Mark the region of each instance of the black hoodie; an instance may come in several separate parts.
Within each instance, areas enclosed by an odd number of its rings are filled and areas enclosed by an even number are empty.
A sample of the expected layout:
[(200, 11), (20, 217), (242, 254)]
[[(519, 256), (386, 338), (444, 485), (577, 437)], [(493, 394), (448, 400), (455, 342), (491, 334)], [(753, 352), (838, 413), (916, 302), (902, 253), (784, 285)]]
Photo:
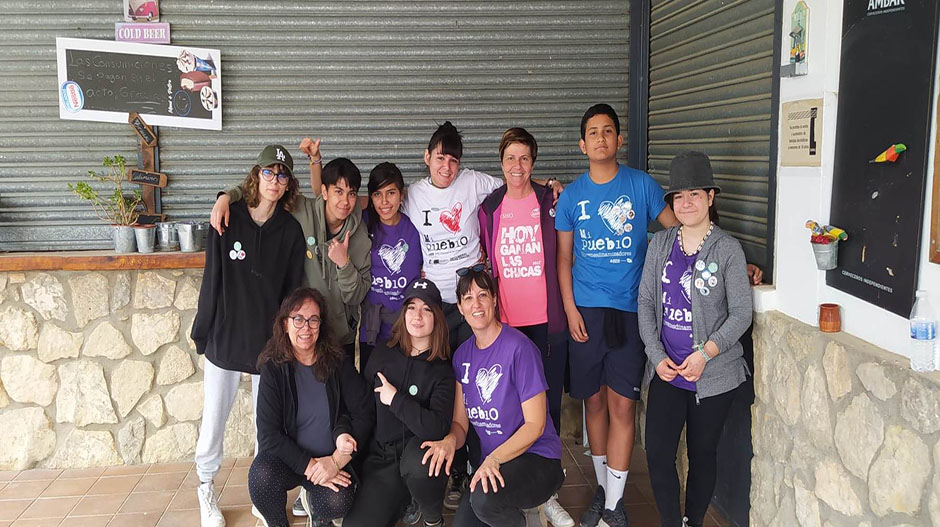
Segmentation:
[(226, 370), (257, 374), (256, 361), (264, 345), (271, 335), (273, 320), (282, 300), (302, 283), (305, 247), (301, 228), (297, 221), (278, 204), (273, 215), (260, 227), (251, 217), (244, 199), (231, 204), (229, 225), (221, 237), (213, 228), (209, 233), (204, 274), (191, 335), (199, 354), (203, 354), (215, 365)]
[(441, 440), (450, 430), (453, 414), (456, 380), (450, 361), (442, 359), (427, 361), (429, 351), (414, 357), (405, 356), (398, 347), (388, 348), (384, 342), (379, 342), (373, 350), (365, 370), (367, 379), (373, 379), (376, 387), (381, 385), (376, 373), (381, 372), (398, 391), (388, 407), (380, 401), (379, 394), (375, 393), (376, 419), (374, 438), (379, 445), (403, 442), (415, 435), (421, 440)]

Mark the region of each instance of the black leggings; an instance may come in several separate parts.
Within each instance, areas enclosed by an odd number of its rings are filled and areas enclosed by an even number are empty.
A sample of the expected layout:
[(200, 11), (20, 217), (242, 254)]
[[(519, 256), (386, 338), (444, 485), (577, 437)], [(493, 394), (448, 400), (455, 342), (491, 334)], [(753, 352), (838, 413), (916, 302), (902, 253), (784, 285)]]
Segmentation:
[(559, 459), (552, 459), (529, 453), (525, 453), (520, 456), (501, 465), (500, 472), (506, 485), (497, 492), (483, 493), (482, 484), (477, 484), (474, 491), (464, 493), (454, 519), (454, 527), (521, 527), (525, 525), (523, 510), (537, 507), (547, 501), (562, 485), (565, 477)]
[(678, 388), (663, 381), (655, 373), (650, 385), (647, 407), (646, 434), (646, 449), (650, 480), (663, 527), (677, 527), (683, 524), (679, 504), (680, 493), (676, 465), (678, 446), (683, 426), (687, 425), (686, 439), (689, 459), (685, 511), (689, 526), (701, 526), (714, 490), (717, 470), (717, 447), (729, 409), (737, 388), (719, 395), (696, 400), (696, 393)]
[(541, 351), (542, 365), (548, 388), (546, 393), (548, 410), (553, 422), (556, 433), (560, 434), (561, 406), (562, 396), (564, 389), (565, 372), (568, 360), (568, 345), (567, 332), (560, 338), (549, 339), (548, 330), (548, 323), (530, 326), (522, 326), (516, 328), (528, 337)]
[(363, 465), (361, 483), (351, 510), (344, 520), (343, 527), (356, 527), (395, 526), (403, 509), (412, 496), (419, 506), (426, 522), (434, 523), (441, 518), (447, 478), (443, 471), (438, 477), (428, 477), (428, 467), (421, 464), (424, 451), (419, 447), (423, 441), (413, 436), (402, 448), (402, 444), (380, 445), (373, 443)]
[(348, 487), (339, 487), (339, 492), (335, 492), (329, 488), (313, 484), (302, 474), (297, 474), (286, 464), (273, 454), (262, 451), (254, 459), (249, 470), (248, 487), (252, 502), (267, 522), (269, 527), (285, 527), (289, 525), (285, 510), (287, 503), (287, 492), (301, 484), (309, 492), (311, 511), (314, 519), (329, 520), (345, 516), (353, 502), (357, 486), (355, 474), (350, 473), (354, 482)]

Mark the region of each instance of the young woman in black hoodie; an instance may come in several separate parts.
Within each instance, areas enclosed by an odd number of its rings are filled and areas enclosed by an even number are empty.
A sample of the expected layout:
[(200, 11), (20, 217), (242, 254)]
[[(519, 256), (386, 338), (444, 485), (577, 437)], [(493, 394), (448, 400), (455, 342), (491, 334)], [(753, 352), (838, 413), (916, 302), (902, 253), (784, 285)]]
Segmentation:
[(440, 440), (450, 429), (454, 409), (455, 378), (449, 359), (448, 333), (439, 290), (430, 280), (420, 278), (413, 281), (405, 291), (403, 308), (393, 326), (391, 340), (387, 343), (378, 342), (365, 369), (366, 377), (375, 380), (376, 427), (373, 441), (363, 467), (360, 488), (352, 509), (344, 520), (344, 527), (394, 526), (402, 510), (413, 497), (423, 515), (426, 526), (443, 526), (442, 512), (447, 476), (443, 473), (433, 477), (422, 463), (424, 442)]
[(195, 451), (196, 471), (200, 481), (197, 491), (202, 527), (220, 527), (226, 524), (217, 503), (213, 480), (222, 462), (225, 425), (237, 393), (242, 373), (251, 373), (253, 397), (257, 400), (258, 372), (256, 365), (259, 354), (270, 336), (274, 316), (283, 298), (302, 283), (305, 247), (301, 225), (291, 216), (299, 186), (292, 173), (293, 161), (287, 150), (279, 145), (270, 145), (264, 148), (243, 184), (246, 190), (244, 198), (232, 204), (229, 226), (222, 236), (212, 230), (209, 235), (204, 274), (191, 335), (199, 354), (205, 354), (203, 414), (199, 436)]
[(301, 499), (313, 527), (328, 526), (332, 519), (344, 516), (352, 504), (356, 490), (357, 476), (348, 466), (359, 444), (365, 441), (371, 430), (375, 415), (368, 387), (355, 369), (352, 360), (333, 340), (324, 296), (317, 290), (302, 287), (290, 294), (284, 301), (275, 319), (273, 333), (259, 359), (261, 377), (256, 414), (259, 450), (250, 468), (248, 485), (252, 502), (268, 527), (285, 527), (289, 525), (285, 511), (288, 491), (302, 484)]

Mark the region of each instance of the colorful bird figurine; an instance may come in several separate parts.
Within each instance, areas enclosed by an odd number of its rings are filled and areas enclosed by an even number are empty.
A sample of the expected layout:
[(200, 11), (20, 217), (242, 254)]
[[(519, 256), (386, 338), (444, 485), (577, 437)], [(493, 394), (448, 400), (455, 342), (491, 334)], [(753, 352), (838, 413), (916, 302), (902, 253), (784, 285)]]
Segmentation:
[(906, 145), (899, 143), (891, 146), (881, 153), (873, 160), (869, 161), (869, 163), (881, 163), (888, 162), (893, 163), (898, 159), (899, 155), (907, 149)]

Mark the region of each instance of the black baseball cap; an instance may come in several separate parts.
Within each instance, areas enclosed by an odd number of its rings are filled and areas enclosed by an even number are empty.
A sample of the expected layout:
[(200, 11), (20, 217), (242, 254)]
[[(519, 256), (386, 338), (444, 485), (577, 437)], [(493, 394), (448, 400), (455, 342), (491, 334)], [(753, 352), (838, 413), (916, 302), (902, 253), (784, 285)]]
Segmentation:
[(416, 298), (420, 299), (429, 305), (436, 306), (442, 309), (443, 307), (442, 296), (437, 286), (431, 281), (425, 278), (419, 278), (412, 281), (405, 290), (404, 299), (405, 304), (411, 299)]

